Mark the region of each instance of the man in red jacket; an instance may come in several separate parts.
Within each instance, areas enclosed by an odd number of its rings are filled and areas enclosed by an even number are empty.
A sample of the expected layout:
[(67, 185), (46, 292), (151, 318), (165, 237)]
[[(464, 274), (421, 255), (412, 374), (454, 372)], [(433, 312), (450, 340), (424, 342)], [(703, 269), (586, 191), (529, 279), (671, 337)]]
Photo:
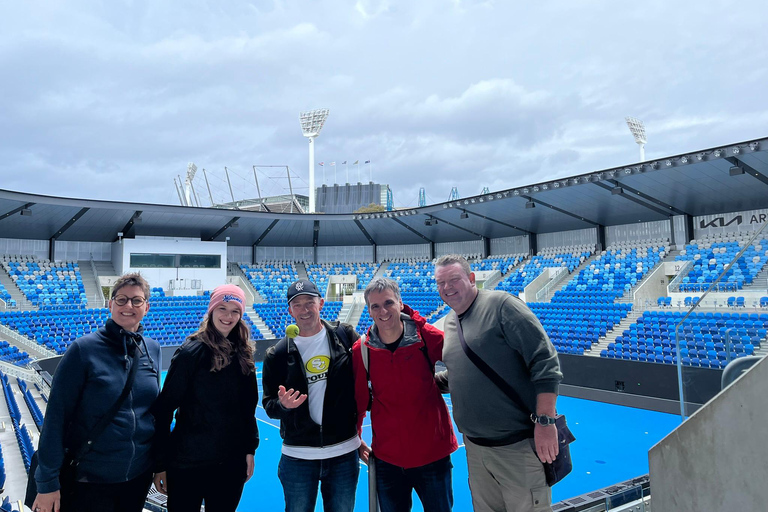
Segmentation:
[(434, 380), (434, 363), (442, 358), (443, 333), (427, 323), (425, 319), (402, 302), (398, 283), (388, 278), (376, 278), (365, 288), (364, 297), (374, 324), (365, 336), (353, 345), (353, 365), (355, 380), (355, 394), (358, 411), (358, 433), (362, 428), (362, 422), (370, 403), (373, 434), (372, 451), (363, 441), (359, 456), (367, 463), (371, 454), (375, 460), (378, 500), (382, 512), (398, 512), (411, 509), (413, 489), (417, 493), (426, 512), (451, 511), (453, 503), (451, 454), (458, 446), (447, 407)]

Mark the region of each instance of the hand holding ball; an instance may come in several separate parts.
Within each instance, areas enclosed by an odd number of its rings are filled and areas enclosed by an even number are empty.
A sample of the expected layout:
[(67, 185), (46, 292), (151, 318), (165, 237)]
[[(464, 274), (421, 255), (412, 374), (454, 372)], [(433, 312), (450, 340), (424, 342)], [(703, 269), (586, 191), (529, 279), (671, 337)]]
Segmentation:
[(299, 334), (300, 331), (298, 326), (294, 324), (292, 324), (288, 326), (287, 325), (286, 332), (287, 337), (292, 338), (296, 338)]

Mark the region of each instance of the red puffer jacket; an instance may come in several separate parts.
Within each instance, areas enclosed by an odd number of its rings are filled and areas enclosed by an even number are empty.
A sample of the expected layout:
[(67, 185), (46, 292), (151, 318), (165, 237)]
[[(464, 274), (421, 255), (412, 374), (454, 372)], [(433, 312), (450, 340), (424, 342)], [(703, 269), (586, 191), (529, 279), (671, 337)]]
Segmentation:
[[(369, 400), (369, 389), (361, 352), (361, 343), (365, 342), (369, 352), (369, 372), (373, 394), (371, 417), (373, 431), (372, 448), (376, 457), (389, 463), (404, 468), (414, 468), (434, 462), (449, 455), (459, 448), (447, 407), (434, 381), (433, 366), (442, 357), (443, 333), (429, 324), (416, 312), (405, 306), (401, 317), (404, 323), (404, 338), (393, 353), (385, 347), (372, 325), (366, 336), (357, 341), (353, 347), (353, 365), (355, 380), (355, 394), (358, 411), (358, 432), (360, 432)], [(426, 344), (427, 354), (423, 349)]]

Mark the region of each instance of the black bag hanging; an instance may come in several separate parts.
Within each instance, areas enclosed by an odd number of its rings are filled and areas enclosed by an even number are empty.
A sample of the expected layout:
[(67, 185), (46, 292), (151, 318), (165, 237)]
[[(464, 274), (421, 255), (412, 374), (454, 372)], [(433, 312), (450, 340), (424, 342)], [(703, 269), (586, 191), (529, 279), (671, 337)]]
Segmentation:
[[(564, 415), (555, 415), (555, 426), (557, 430), (559, 449), (559, 453), (552, 463), (543, 463), (547, 483), (550, 487), (557, 483), (572, 471), (572, 462), (570, 454), (569, 445), (575, 438), (568, 427)], [(464, 352), (473, 364), (498, 387), (524, 412), (528, 409), (518, 394), (508, 383), (467, 345), (459, 318), (455, 314), (458, 335)]]

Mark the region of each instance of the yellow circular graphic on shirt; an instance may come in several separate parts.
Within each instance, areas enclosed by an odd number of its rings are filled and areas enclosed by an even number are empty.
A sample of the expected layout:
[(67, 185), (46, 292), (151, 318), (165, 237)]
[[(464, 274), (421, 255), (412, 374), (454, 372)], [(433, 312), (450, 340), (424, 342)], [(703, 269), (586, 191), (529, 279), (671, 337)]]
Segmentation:
[(329, 366), (330, 360), (328, 356), (321, 355), (311, 358), (306, 364), (306, 368), (308, 372), (313, 373), (322, 373), (327, 371)]

